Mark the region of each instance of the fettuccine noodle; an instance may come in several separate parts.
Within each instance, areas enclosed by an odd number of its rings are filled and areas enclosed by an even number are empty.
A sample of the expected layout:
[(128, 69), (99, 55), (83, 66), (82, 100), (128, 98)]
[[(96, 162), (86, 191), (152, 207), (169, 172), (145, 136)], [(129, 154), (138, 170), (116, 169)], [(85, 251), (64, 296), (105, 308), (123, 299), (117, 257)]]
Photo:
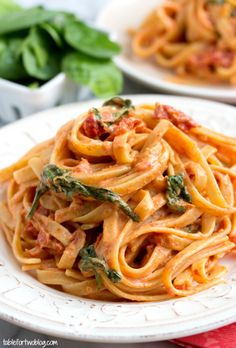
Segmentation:
[(93, 299), (117, 301), (123, 299), (134, 301), (158, 301), (174, 297), (187, 296), (208, 288), (222, 281), (227, 269), (218, 262), (235, 247), (236, 222), (236, 140), (196, 124), (191, 118), (169, 106), (160, 104), (132, 106), (130, 101), (115, 97), (97, 110), (93, 108), (64, 125), (52, 139), (38, 145), (13, 165), (0, 171), (2, 198), (0, 205), (0, 227), (23, 271), (29, 271), (41, 282), (71, 294)]
[(171, 69), (179, 76), (184, 77), (196, 77), (213, 83), (218, 82), (236, 84), (236, 0), (230, 0), (220, 1), (214, 0), (164, 0), (163, 3), (153, 10), (145, 19), (138, 29), (131, 31), (132, 37), (132, 50), (134, 54), (143, 59), (151, 59), (155, 61), (157, 65), (164, 68)]

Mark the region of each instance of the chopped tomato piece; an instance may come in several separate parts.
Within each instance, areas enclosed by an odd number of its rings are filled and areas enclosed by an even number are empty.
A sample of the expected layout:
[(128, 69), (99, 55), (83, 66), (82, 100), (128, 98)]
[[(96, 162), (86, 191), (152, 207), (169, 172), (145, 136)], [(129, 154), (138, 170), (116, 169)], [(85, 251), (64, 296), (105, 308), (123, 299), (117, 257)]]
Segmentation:
[(194, 55), (191, 56), (188, 62), (188, 68), (191, 70), (202, 69), (206, 68), (208, 69), (216, 67), (222, 67), (227, 68), (231, 66), (233, 62), (234, 57), (234, 53), (230, 51), (226, 50), (221, 50), (214, 48), (216, 47), (212, 47), (207, 50), (198, 54)]
[(137, 119), (131, 116), (130, 114), (124, 115), (121, 118), (115, 119), (114, 114), (114, 110), (109, 109), (100, 111), (99, 112), (100, 119), (93, 108), (88, 112), (88, 116), (82, 125), (82, 129), (85, 135), (93, 139), (100, 138), (106, 134), (110, 141), (116, 136), (124, 133), (130, 130), (135, 129), (139, 132), (143, 131), (147, 131), (147, 128), (142, 120)]
[(174, 125), (180, 129), (185, 132), (187, 132), (192, 128), (197, 126), (197, 123), (190, 117), (168, 105), (164, 105), (157, 103), (154, 112), (154, 118), (159, 119), (166, 119), (173, 123)]
[(97, 138), (104, 134), (105, 133), (105, 129), (104, 128), (96, 118), (95, 114), (94, 114), (93, 110), (89, 110), (88, 115), (82, 126), (82, 128), (84, 132), (84, 134), (90, 138)]

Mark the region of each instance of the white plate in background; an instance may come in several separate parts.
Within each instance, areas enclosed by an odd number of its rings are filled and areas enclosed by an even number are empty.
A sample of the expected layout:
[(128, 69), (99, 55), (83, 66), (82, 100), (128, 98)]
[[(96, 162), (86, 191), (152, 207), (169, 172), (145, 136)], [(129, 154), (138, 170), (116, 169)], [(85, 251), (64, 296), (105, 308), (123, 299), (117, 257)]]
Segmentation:
[[(159, 302), (147, 303), (133, 303), (123, 302), (119, 303), (105, 302), (84, 299), (60, 292), (42, 284), (21, 270), (3, 236), (0, 232), (0, 318), (32, 330), (56, 336), (85, 341), (118, 343), (127, 342), (144, 342), (162, 340), (186, 336), (214, 329), (236, 321), (236, 257), (228, 257), (223, 260), (228, 266), (229, 272), (226, 278), (226, 282), (192, 296)], [(53, 136), (59, 127), (66, 122), (92, 107), (96, 107), (102, 104), (98, 99), (87, 102), (72, 104), (42, 112), (0, 129), (0, 168), (8, 165), (15, 161), (35, 144)], [(132, 99), (134, 104), (159, 102), (171, 105), (193, 116), (195, 120), (217, 131), (221, 131), (232, 136), (236, 136), (236, 111), (234, 107), (212, 102), (192, 98), (156, 95), (137, 95), (135, 96), (125, 96)]]
[(201, 84), (194, 85), (170, 82), (168, 79), (171, 75), (171, 71), (160, 67), (148, 60), (143, 60), (135, 56), (131, 51), (131, 39), (128, 33), (128, 29), (132, 28), (136, 29), (144, 19), (157, 5), (162, 3), (164, 0), (111, 0), (102, 10), (97, 20), (97, 24), (100, 28), (109, 32), (113, 33), (114, 37), (120, 44), (122, 48), (122, 52), (115, 60), (118, 66), (125, 73), (131, 77), (157, 90), (167, 91), (172, 93), (206, 98), (236, 104), (236, 87), (230, 86), (231, 85), (225, 86), (216, 85), (204, 82)]

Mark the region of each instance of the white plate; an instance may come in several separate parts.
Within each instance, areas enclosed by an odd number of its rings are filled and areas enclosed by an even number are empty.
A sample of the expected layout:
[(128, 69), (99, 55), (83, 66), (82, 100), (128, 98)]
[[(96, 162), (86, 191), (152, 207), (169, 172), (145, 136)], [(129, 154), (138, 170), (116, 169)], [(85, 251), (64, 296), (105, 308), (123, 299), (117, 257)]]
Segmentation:
[(167, 78), (171, 76), (170, 70), (159, 68), (155, 63), (135, 57), (130, 48), (130, 39), (127, 30), (131, 28), (136, 28), (143, 20), (147, 14), (159, 4), (163, 2), (163, 0), (150, 0), (146, 1), (142, 0), (113, 0), (108, 2), (106, 7), (104, 7), (97, 20), (97, 24), (100, 28), (113, 33), (115, 39), (121, 44), (122, 52), (115, 60), (117, 64), (126, 74), (135, 79), (158, 90), (166, 91), (177, 94), (201, 97), (236, 104), (236, 87), (230, 86), (215, 86), (211, 84), (194, 85), (180, 84), (168, 81)]
[[(170, 300), (157, 303), (112, 303), (88, 300), (75, 297), (50, 288), (40, 283), (29, 275), (21, 271), (2, 235), (0, 235), (0, 317), (4, 319), (33, 330), (67, 338), (91, 341), (110, 342), (140, 342), (169, 339), (198, 333), (222, 326), (236, 321), (236, 261), (229, 257), (226, 259), (229, 269), (226, 283), (219, 285), (190, 297)], [(10, 164), (36, 143), (53, 136), (58, 128), (64, 123), (93, 106), (101, 105), (101, 101), (95, 101), (68, 105), (42, 112), (1, 129), (0, 134), (0, 168)], [(195, 99), (179, 97), (154, 95), (145, 96), (129, 96), (136, 103), (153, 103), (157, 101), (170, 104), (188, 113), (198, 121), (216, 130), (231, 135), (236, 135), (236, 108), (217, 103)]]

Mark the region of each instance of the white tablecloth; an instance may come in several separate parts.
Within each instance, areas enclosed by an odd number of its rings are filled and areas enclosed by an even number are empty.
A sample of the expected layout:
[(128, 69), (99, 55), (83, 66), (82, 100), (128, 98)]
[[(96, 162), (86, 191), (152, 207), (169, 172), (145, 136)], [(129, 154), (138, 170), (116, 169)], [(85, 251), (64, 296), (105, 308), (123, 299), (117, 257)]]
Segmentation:
[[(33, 332), (26, 329), (15, 326), (4, 321), (0, 320), (0, 347), (13, 347), (13, 344), (7, 346), (5, 339), (24, 340), (33, 341), (34, 339), (38, 339), (42, 341), (47, 340), (52, 340), (56, 339), (59, 345), (53, 347), (66, 348), (73, 348), (77, 347), (86, 348), (108, 348), (115, 345), (109, 344), (101, 344), (80, 342), (63, 339)], [(90, 22), (92, 22), (101, 8), (109, 0), (18, 0), (18, 2), (25, 6), (32, 6), (36, 4), (43, 4), (51, 8), (57, 8), (69, 10), (78, 14), (80, 18), (85, 19)], [(116, 344), (114, 348), (173, 348), (178, 346), (166, 341), (161, 342), (134, 344)], [(148, 93), (153, 93), (148, 88), (126, 79), (123, 93), (127, 94)], [(83, 99), (87, 99), (91, 98), (91, 94), (86, 94)], [(29, 345), (24, 344), (22, 345), (18, 344), (21, 348), (29, 347)]]

